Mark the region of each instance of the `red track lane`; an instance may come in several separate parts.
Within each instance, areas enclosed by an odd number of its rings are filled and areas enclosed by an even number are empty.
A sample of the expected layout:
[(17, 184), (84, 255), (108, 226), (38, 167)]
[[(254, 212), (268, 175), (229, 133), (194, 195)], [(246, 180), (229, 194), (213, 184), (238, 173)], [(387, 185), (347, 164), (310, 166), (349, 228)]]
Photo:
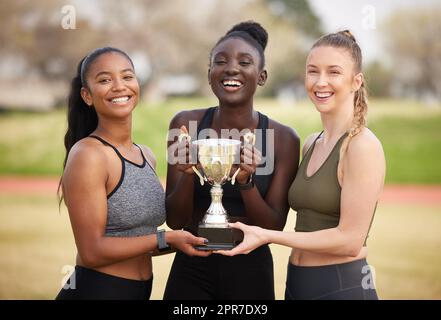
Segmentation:
[[(403, 204), (434, 205), (441, 205), (441, 185), (386, 185), (380, 199), (380, 203)], [(0, 177), (0, 194), (21, 194), (26, 195), (30, 194), (41, 195), (56, 195), (58, 184), (58, 178), (48, 177)], [(161, 181), (165, 184), (164, 180)]]

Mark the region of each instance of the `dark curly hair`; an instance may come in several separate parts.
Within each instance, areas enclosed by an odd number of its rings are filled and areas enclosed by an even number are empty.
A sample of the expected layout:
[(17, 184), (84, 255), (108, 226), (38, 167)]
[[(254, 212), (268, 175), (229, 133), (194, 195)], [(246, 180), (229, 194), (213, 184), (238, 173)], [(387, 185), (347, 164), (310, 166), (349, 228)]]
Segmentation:
[(224, 36), (219, 39), (211, 51), (210, 56), (210, 60), (211, 62), (212, 53), (214, 49), (221, 43), (226, 40), (230, 38), (240, 38), (244, 40), (252, 46), (257, 50), (260, 56), (260, 68), (263, 68), (265, 65), (265, 58), (264, 51), (267, 45), (268, 39), (268, 34), (266, 30), (258, 23), (253, 21), (246, 21), (237, 24), (230, 29)]

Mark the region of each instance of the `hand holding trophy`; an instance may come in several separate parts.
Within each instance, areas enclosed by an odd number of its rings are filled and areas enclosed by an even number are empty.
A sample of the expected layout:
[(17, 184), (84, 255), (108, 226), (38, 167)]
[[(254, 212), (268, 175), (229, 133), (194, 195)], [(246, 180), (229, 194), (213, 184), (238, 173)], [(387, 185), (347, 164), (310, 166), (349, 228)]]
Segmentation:
[[(201, 250), (228, 250), (233, 248), (242, 240), (236, 238), (237, 233), (228, 225), (229, 221), (227, 213), (222, 204), (222, 196), (223, 194), (222, 185), (230, 180), (233, 185), (240, 168), (237, 169), (230, 179), (230, 174), (233, 164), (237, 163), (240, 156), (241, 144), (241, 140), (225, 139), (201, 139), (191, 142), (197, 148), (197, 155), (198, 161), (201, 167), (201, 172), (194, 166), (192, 166), (193, 171), (199, 176), (201, 186), (207, 183), (212, 186), (210, 191), (211, 195), (211, 203), (198, 227), (198, 236), (206, 238), (209, 242), (203, 246), (196, 247)], [(181, 129), (181, 133), (179, 137), (179, 142), (186, 138), (189, 143), (192, 140), (186, 131)], [(245, 138), (248, 143), (254, 142), (254, 134), (248, 132)]]

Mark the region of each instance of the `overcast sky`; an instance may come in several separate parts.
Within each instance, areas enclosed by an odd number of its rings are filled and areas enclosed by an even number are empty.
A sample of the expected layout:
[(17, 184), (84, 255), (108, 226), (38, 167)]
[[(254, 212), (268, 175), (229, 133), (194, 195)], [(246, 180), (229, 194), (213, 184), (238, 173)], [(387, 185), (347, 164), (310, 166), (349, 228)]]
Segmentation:
[[(366, 61), (374, 59), (381, 55), (382, 51), (381, 36), (378, 27), (385, 18), (396, 10), (400, 8), (422, 6), (429, 6), (441, 2), (438, 0), (359, 0), (354, 1), (342, 0), (309, 0), (311, 6), (314, 11), (321, 19), (325, 32), (332, 32), (344, 29), (350, 29), (355, 36), (361, 47)], [(375, 16), (372, 20), (372, 12)], [(376, 25), (371, 23), (376, 21)]]

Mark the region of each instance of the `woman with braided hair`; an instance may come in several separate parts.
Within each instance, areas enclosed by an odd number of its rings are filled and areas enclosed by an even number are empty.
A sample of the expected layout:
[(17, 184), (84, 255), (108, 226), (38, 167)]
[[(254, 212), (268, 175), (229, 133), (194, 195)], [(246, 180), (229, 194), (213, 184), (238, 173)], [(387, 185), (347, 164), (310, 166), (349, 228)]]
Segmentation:
[(370, 268), (366, 261), (367, 253), (366, 241), (379, 197), (383, 187), (385, 172), (385, 160), (381, 143), (366, 126), (367, 100), (364, 79), (361, 69), (362, 57), (360, 48), (352, 34), (348, 30), (322, 36), (313, 46), (307, 58), (306, 67), (305, 85), (308, 95), (320, 114), (324, 130), (307, 138), (303, 147), (303, 158), (294, 181), (291, 186), (288, 197), (291, 208), (297, 211), (295, 232), (282, 232), (236, 223), (230, 225), (242, 230), (245, 235), (244, 241), (231, 251), (217, 251), (225, 255), (246, 254), (265, 243), (274, 243), (291, 247), (286, 284), (285, 299), (378, 299)]

